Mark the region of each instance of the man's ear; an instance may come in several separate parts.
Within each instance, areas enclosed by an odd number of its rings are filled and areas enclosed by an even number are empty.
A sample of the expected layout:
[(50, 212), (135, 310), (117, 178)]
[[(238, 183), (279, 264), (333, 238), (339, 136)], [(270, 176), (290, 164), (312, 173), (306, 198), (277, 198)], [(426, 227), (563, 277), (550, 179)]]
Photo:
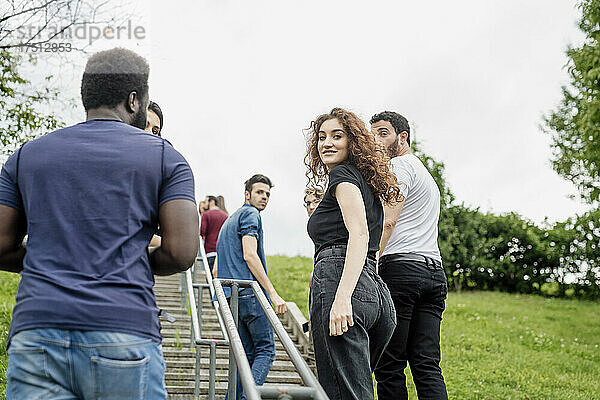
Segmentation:
[(140, 99), (137, 92), (136, 91), (132, 91), (129, 95), (126, 102), (126, 110), (131, 113), (136, 114), (140, 106)]
[(249, 201), (251, 196), (250, 197), (251, 193), (249, 191), (245, 190), (245, 201)]
[(408, 138), (408, 133), (406, 131), (402, 131), (399, 136), (400, 136), (401, 140), (404, 142), (406, 142)]

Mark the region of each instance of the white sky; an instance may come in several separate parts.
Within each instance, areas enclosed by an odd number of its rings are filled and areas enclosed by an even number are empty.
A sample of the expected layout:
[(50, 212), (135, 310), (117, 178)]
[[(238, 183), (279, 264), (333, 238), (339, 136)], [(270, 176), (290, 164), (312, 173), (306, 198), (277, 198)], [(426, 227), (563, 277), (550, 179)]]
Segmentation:
[[(305, 145), (302, 130), (318, 115), (338, 105), (350, 109), (367, 121), (372, 114), (386, 109), (397, 111), (409, 119), (415, 135), (426, 152), (446, 165), (446, 179), (458, 202), (498, 213), (515, 211), (539, 223), (547, 216), (554, 222), (588, 209), (580, 201), (567, 198), (577, 191), (550, 168), (549, 138), (540, 131), (543, 114), (554, 108), (560, 99), (560, 86), (568, 82), (565, 51), (568, 45), (583, 40), (576, 25), (579, 14), (572, 0), (498, 1), (485, 0), (408, 2), (404, 1), (201, 1), (154, 2), (141, 6), (140, 22), (149, 34), (145, 40), (119, 43), (145, 55), (151, 64), (150, 97), (159, 103), (165, 115), (164, 135), (186, 157), (195, 173), (198, 199), (208, 194), (223, 194), (230, 213), (243, 203), (243, 182), (254, 173), (264, 173), (275, 182), (270, 203), (263, 213), (266, 254), (311, 255), (313, 246), (306, 234), (306, 213), (301, 204), (305, 184), (303, 160)], [(67, 90), (77, 97), (82, 66), (76, 67)], [(115, 40), (95, 43), (91, 50), (115, 47)], [(76, 111), (72, 123), (84, 118), (81, 106)]]

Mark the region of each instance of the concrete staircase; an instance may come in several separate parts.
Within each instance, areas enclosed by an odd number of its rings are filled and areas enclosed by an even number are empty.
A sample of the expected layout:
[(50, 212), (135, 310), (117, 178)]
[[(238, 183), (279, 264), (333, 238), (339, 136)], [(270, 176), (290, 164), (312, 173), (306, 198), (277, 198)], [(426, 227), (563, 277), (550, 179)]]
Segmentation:
[[(194, 399), (195, 373), (195, 349), (190, 346), (190, 318), (187, 307), (181, 307), (180, 280), (180, 274), (164, 277), (156, 277), (156, 283), (154, 289), (157, 300), (158, 306), (176, 318), (176, 322), (172, 324), (162, 319), (163, 351), (167, 367), (165, 377), (169, 399)], [(277, 355), (265, 384), (302, 384), (302, 381), (285, 350), (275, 334)], [(294, 303), (289, 303), (290, 311), (281, 319), (292, 339), (309, 364), (314, 368), (314, 362), (306, 334), (302, 333), (299, 327), (304, 321), (302, 315)], [(224, 339), (207, 289), (205, 289), (202, 301), (203, 315), (201, 323), (202, 327), (202, 338), (217, 339)], [(228, 373), (228, 348), (224, 346), (217, 346), (217, 364), (216, 399), (224, 399), (227, 387)], [(201, 348), (201, 384), (200, 389), (201, 399), (208, 398), (209, 362), (209, 347), (205, 346)]]

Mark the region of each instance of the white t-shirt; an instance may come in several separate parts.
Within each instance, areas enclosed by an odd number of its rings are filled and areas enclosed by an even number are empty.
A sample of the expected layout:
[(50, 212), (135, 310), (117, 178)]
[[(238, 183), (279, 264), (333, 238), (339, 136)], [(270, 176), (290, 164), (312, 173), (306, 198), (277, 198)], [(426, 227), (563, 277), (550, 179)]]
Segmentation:
[(396, 175), (401, 192), (406, 198), (398, 220), (382, 255), (402, 253), (412, 253), (430, 257), (441, 262), (441, 257), (437, 243), (438, 231), (438, 223), (440, 211), (440, 192), (432, 176), (420, 160), (413, 153), (395, 157), (391, 160), (392, 172)]

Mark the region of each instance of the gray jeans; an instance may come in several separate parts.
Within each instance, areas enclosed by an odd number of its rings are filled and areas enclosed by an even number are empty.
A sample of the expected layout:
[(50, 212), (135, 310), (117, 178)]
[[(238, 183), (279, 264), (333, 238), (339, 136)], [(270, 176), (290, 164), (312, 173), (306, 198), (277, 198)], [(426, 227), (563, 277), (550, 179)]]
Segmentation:
[(368, 400), (374, 398), (372, 373), (394, 331), (396, 324), (396, 315), (390, 292), (385, 284), (375, 271), (375, 260), (366, 260), (352, 297), (352, 304), (354, 324), (342, 336), (329, 336), (329, 316), (344, 266), (346, 246), (336, 245), (320, 251), (315, 260), (315, 267), (311, 285), (311, 331), (314, 343), (315, 357), (319, 381), (331, 400), (344, 399)]

